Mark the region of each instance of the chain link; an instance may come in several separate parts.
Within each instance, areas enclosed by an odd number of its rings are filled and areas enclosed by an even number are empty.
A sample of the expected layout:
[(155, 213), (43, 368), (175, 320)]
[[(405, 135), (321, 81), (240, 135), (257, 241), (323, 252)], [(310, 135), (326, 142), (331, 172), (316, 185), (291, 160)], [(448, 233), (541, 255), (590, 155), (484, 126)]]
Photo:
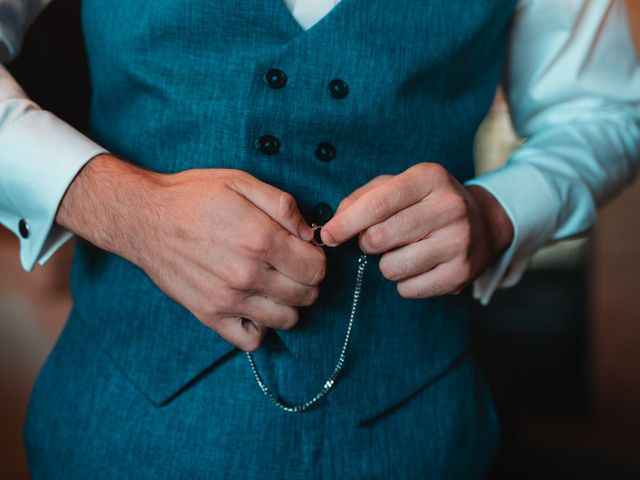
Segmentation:
[(332, 374), (317, 394), (307, 401), (301, 404), (289, 404), (276, 395), (266, 384), (258, 371), (254, 358), (250, 352), (245, 352), (254, 376), (258, 385), (265, 396), (273, 403), (285, 411), (290, 412), (303, 412), (309, 409), (325, 396), (326, 396), (333, 387), (339, 375), (343, 368), (346, 358), (346, 354), (350, 339), (362, 288), (364, 271), (367, 261), (367, 255), (363, 253), (359, 258), (354, 291), (351, 309), (345, 337), (338, 360)]

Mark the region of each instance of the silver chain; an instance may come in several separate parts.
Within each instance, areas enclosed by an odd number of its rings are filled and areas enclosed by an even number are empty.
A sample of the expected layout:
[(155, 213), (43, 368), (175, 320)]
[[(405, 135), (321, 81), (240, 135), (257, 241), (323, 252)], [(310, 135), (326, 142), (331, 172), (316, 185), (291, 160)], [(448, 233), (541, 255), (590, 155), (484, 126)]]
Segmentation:
[[(290, 412), (303, 412), (309, 409), (325, 396), (326, 396), (333, 387), (337, 379), (343, 368), (355, 318), (362, 288), (364, 272), (367, 261), (367, 255), (363, 253), (358, 260), (358, 266), (354, 291), (347, 329), (345, 337), (338, 360), (332, 374), (324, 384), (320, 391), (309, 400), (301, 404), (290, 404), (284, 401), (269, 388), (264, 381), (258, 371), (254, 358), (250, 352), (245, 352), (254, 376), (258, 385), (265, 396), (273, 403), (285, 411)], [(314, 224), (312, 226), (313, 232), (319, 231), (321, 227)], [(322, 245), (316, 238), (315, 244)]]

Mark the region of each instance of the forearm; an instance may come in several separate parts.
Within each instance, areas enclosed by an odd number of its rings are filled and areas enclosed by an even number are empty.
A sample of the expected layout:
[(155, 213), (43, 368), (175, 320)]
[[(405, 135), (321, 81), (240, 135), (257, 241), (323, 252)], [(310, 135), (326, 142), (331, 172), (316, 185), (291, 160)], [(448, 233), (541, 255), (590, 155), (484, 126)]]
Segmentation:
[(137, 264), (141, 253), (140, 238), (153, 238), (153, 218), (159, 215), (158, 203), (163, 181), (167, 176), (145, 170), (110, 155), (105, 154), (96, 157), (85, 165), (72, 182), (64, 195), (56, 216), (56, 222), (102, 249), (115, 253)]
[(475, 284), (475, 296), (486, 304), (497, 287), (514, 285), (525, 270), (530, 258), (542, 247), (554, 241), (584, 233), (594, 225), (596, 208), (621, 190), (637, 173), (640, 150), (640, 95), (640, 72), (628, 25), (624, 3), (618, 0), (598, 2), (578, 1), (569, 8), (559, 1), (521, 2), (514, 16), (504, 81), (512, 121), (518, 136), (527, 140), (511, 156), (506, 166), (466, 182), (466, 186), (477, 185), (489, 191), (503, 207), (514, 226), (514, 236), (511, 245)]

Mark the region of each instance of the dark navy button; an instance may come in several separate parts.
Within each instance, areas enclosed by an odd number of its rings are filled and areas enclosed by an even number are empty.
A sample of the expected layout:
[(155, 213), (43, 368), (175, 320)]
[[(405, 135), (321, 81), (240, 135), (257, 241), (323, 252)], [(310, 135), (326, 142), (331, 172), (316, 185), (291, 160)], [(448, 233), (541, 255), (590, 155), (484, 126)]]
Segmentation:
[(29, 237), (30, 230), (28, 224), (25, 219), (20, 219), (18, 227), (19, 227), (19, 232), (21, 236), (25, 239)]
[(280, 142), (276, 137), (266, 134), (259, 137), (256, 141), (256, 148), (261, 152), (267, 155), (274, 155), (279, 152), (280, 146)]
[(334, 146), (328, 142), (324, 141), (319, 143), (316, 147), (315, 152), (315, 156), (320, 160), (324, 162), (328, 162), (334, 159), (336, 155), (336, 150)]
[(336, 99), (341, 99), (345, 98), (348, 94), (349, 90), (348, 86), (344, 80), (340, 79), (334, 79), (329, 82), (328, 86), (328, 90), (331, 96)]
[(275, 89), (279, 89), (285, 86), (287, 82), (287, 77), (285, 73), (280, 69), (272, 68), (265, 74), (265, 80), (269, 86)]
[(323, 203), (317, 203), (313, 208), (311, 215), (311, 221), (317, 225), (323, 225), (331, 219), (333, 215), (333, 211), (330, 205)]

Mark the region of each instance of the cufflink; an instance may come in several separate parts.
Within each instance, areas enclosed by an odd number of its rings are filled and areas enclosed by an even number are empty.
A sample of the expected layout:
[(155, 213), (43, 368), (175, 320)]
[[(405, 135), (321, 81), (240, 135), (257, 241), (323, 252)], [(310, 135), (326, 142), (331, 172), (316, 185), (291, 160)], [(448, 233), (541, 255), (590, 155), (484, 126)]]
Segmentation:
[(30, 229), (29, 231), (29, 226), (26, 220), (21, 218), (18, 224), (18, 229), (21, 236), (21, 237), (25, 239), (29, 237)]

